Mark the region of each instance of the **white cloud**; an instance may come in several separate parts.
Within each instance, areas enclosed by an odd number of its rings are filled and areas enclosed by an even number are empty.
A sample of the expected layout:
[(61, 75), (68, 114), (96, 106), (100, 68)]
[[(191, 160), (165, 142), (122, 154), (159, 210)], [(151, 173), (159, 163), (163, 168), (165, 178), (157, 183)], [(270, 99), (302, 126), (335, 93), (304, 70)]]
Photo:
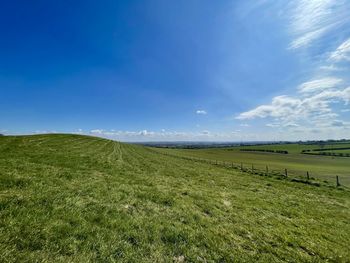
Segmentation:
[(149, 135), (149, 132), (147, 130), (143, 130), (139, 132), (139, 135), (145, 136)]
[(90, 133), (95, 134), (103, 134), (104, 132), (104, 130), (100, 129), (93, 129), (95, 130), (91, 130)]
[(284, 116), (288, 116), (292, 115), (295, 111), (296, 108), (301, 104), (301, 100), (287, 96), (278, 96), (274, 98), (273, 97), (272, 103), (269, 105), (262, 105), (252, 110), (245, 112), (242, 113), (238, 116), (236, 118), (241, 120), (259, 118), (273, 117), (274, 118), (280, 118)]
[(307, 93), (318, 92), (327, 89), (333, 88), (337, 86), (338, 84), (342, 83), (342, 79), (336, 78), (332, 78), (328, 77), (330, 78), (325, 78), (314, 80), (301, 84), (298, 88), (299, 92), (303, 93)]
[(321, 127), (325, 123), (329, 123), (333, 121), (342, 121), (337, 119), (340, 116), (332, 110), (332, 105), (336, 103), (341, 103), (348, 105), (350, 101), (350, 87), (344, 89), (330, 90), (325, 90), (316, 94), (309, 93), (307, 97), (300, 98), (288, 96), (278, 96), (272, 99), (271, 103), (267, 105), (261, 105), (252, 110), (240, 114), (235, 118), (242, 120), (260, 118), (271, 118), (276, 122), (265, 125), (269, 127), (275, 127), (279, 126), (284, 127), (303, 127), (308, 126)]
[(340, 61), (345, 60), (350, 61), (350, 38), (349, 38), (338, 47), (335, 51), (331, 53), (330, 58), (332, 60), (336, 61)]
[(198, 110), (197, 109), (196, 114), (202, 115), (206, 115), (207, 113), (207, 111), (203, 110)]
[(152, 136), (157, 133), (154, 132), (145, 130), (143, 130), (139, 132), (139, 135), (144, 136)]

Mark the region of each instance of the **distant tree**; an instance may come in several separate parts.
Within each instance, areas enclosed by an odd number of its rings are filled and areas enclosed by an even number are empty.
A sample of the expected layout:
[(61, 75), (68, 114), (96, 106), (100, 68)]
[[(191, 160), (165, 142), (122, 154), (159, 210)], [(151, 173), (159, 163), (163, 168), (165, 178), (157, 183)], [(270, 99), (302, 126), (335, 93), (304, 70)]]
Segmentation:
[(0, 136), (4, 136), (5, 135), (0, 133)]

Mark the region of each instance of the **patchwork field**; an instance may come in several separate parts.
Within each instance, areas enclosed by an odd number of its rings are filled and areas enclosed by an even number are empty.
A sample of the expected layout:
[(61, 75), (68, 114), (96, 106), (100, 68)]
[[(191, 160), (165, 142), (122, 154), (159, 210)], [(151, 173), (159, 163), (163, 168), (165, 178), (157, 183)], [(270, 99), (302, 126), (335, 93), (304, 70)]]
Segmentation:
[[(274, 171), (282, 173), (287, 169), (289, 174), (296, 177), (305, 178), (307, 171), (313, 177), (323, 181), (324, 180), (329, 182), (335, 184), (335, 177), (339, 176), (341, 184), (350, 187), (350, 158), (346, 157), (341, 157), (301, 154), (302, 150), (309, 150), (313, 153), (320, 153), (311, 150), (321, 147), (318, 145), (286, 144), (280, 145), (268, 145), (248, 146), (224, 148), (187, 149), (162, 149), (158, 148), (155, 150), (172, 155), (186, 156), (211, 160), (225, 161), (230, 163), (241, 164), (245, 167), (251, 167), (253, 164), (255, 169), (259, 169), (264, 172), (267, 166), (270, 171)], [(340, 144), (324, 145), (324, 149), (331, 147), (350, 147), (349, 143)], [(288, 151), (288, 154), (265, 152), (261, 150)]]
[[(213, 165), (164, 155), (145, 147), (125, 144), (98, 138), (74, 135), (37, 135), (39, 136), (0, 137), (0, 262), (287, 262), (349, 262), (350, 254), (348, 247), (350, 236), (350, 191), (345, 187), (316, 186), (270, 177), (259, 176)], [(219, 150), (177, 151), (184, 154), (200, 154), (206, 157), (229, 159), (235, 154), (241, 158), (250, 157), (254, 161), (261, 154)], [(322, 163), (315, 156), (301, 165), (317, 167)], [(286, 157), (274, 153), (277, 165)], [(343, 163), (342, 167), (345, 176), (348, 165)]]

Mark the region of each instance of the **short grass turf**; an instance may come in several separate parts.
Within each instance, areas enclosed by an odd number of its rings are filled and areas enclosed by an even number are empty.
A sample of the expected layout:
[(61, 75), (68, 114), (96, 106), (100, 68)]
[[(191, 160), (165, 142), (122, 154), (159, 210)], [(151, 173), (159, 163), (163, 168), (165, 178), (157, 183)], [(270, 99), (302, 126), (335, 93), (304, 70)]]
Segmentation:
[(274, 178), (256, 176), (224, 168), (163, 155), (144, 147), (130, 145), (92, 137), (73, 135), (42, 135), (38, 136), (0, 137), (0, 262), (258, 262), (349, 262), (350, 219), (350, 195), (348, 189), (339, 189), (323, 186), (318, 187)]

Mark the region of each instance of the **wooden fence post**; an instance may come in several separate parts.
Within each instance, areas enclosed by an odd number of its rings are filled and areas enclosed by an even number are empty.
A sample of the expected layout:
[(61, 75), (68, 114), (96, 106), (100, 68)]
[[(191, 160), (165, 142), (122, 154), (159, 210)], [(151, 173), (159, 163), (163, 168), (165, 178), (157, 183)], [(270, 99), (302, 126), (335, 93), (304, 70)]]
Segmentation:
[(337, 174), (336, 179), (336, 186), (339, 187), (340, 186), (339, 177)]
[(285, 171), (285, 176), (288, 177), (288, 172), (286, 168)]
[(268, 174), (268, 166), (266, 164), (266, 174)]
[(309, 172), (307, 170), (307, 179), (309, 182), (310, 179)]
[(233, 162), (231, 162), (231, 166), (233, 169), (234, 164), (233, 166)]
[(254, 173), (254, 165), (252, 163), (252, 173)]
[(241, 163), (241, 169), (243, 172), (243, 163)]

